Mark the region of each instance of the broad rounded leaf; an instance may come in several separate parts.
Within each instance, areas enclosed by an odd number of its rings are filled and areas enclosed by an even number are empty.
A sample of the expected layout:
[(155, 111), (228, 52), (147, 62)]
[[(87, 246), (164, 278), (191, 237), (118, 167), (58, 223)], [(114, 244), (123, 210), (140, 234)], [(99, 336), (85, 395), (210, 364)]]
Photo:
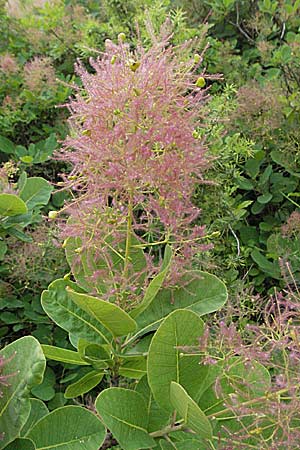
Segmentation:
[(182, 286), (175, 289), (161, 289), (149, 305), (136, 319), (138, 326), (138, 333), (131, 339), (133, 340), (137, 337), (144, 334), (149, 331), (157, 329), (161, 321), (170, 313), (178, 309), (187, 309), (195, 312), (200, 316), (210, 313), (219, 309), (223, 306), (227, 299), (227, 291), (224, 283), (215, 276), (202, 271), (193, 271), (184, 276), (182, 282)]
[(47, 415), (37, 422), (26, 436), (33, 441), (37, 450), (89, 450), (98, 450), (102, 443), (105, 437), (105, 429), (101, 422), (93, 413), (88, 410), (78, 406), (67, 406), (57, 409)]
[(203, 332), (203, 322), (198, 315), (191, 311), (183, 310), (177, 310), (169, 315), (160, 326), (154, 336), (150, 345), (148, 357), (148, 382), (154, 397), (159, 406), (169, 412), (172, 412), (174, 408), (170, 400), (170, 386), (172, 381), (179, 383), (185, 388), (191, 397), (197, 400), (202, 388), (202, 384), (204, 381), (209, 367), (199, 364), (199, 356), (184, 353), (181, 347), (198, 345), (199, 339)]
[(53, 188), (48, 182), (48, 181), (43, 178), (39, 177), (33, 177), (27, 179), (24, 186), (20, 192), (20, 196), (22, 200), (26, 203), (28, 209), (31, 210), (37, 206), (46, 205), (49, 201), (52, 190), (53, 192)]
[(45, 404), (40, 400), (38, 399), (32, 399), (34, 398), (30, 399), (30, 414), (24, 426), (21, 431), (21, 436), (26, 437), (26, 435), (36, 422), (49, 413), (49, 411)]
[(13, 155), (15, 152), (15, 147), (14, 143), (5, 137), (4, 136), (0, 136), (0, 152)]
[(0, 352), (8, 361), (4, 366), (2, 370), (2, 375), (11, 375), (9, 379), (9, 386), (3, 387), (3, 395), (0, 399), (0, 417), (1, 429), (4, 433), (4, 439), (0, 441), (0, 449), (4, 448), (8, 443), (19, 436), (22, 429), (29, 417), (31, 404), (30, 405), (29, 393), (32, 388), (42, 382), (46, 361), (40, 345), (34, 337), (27, 336), (18, 340), (7, 346)]
[(0, 195), (0, 215), (3, 216), (12, 216), (24, 214), (27, 212), (27, 207), (23, 200), (16, 195), (12, 194), (3, 193), (1, 194)]
[(91, 342), (101, 344), (107, 341), (106, 333), (108, 333), (100, 323), (72, 301), (66, 290), (67, 285), (73, 289), (82, 291), (77, 285), (76, 283), (63, 279), (58, 279), (51, 283), (46, 291), (42, 292), (42, 307), (51, 319), (62, 328), (70, 333), (75, 341), (81, 338)]
[(160, 408), (154, 399), (153, 395), (151, 391), (147, 380), (147, 376), (144, 376), (138, 383), (135, 388), (136, 392), (140, 393), (143, 397), (146, 402), (147, 408), (148, 422), (148, 426), (147, 428), (150, 433), (162, 429), (167, 426), (170, 420), (170, 414)]
[(148, 433), (147, 427), (148, 423), (147, 406), (143, 397), (138, 393), (131, 390), (120, 388), (110, 388), (101, 392), (97, 398), (95, 405), (106, 426), (107, 426), (119, 443), (123, 450), (130, 450), (149, 449), (153, 446), (155, 446), (155, 442)]
[(197, 404), (187, 393), (183, 387), (179, 384), (175, 382), (171, 382), (170, 393), (170, 399), (172, 404), (174, 408), (183, 420), (185, 424), (203, 438), (210, 439), (212, 438), (212, 429), (211, 425), (209, 421), (203, 412)]

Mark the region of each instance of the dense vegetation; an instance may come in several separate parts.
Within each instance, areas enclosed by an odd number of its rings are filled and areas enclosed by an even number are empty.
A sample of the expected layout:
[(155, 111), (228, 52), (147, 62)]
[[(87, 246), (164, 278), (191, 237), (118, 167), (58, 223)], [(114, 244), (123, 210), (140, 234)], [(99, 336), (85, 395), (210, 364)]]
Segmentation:
[(0, 450), (70, 449), (78, 450), (201, 449), (298, 449), (300, 445), (300, 330), (299, 326), (300, 240), (300, 0), (101, 0), (0, 0), (0, 263)]

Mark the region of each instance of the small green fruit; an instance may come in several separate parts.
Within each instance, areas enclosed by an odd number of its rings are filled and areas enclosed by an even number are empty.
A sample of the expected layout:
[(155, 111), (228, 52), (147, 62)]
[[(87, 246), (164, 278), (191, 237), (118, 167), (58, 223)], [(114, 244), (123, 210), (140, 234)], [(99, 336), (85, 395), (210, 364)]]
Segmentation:
[(205, 79), (203, 77), (199, 77), (196, 82), (197, 83), (195, 83), (197, 87), (201, 88), (205, 87), (206, 83)]
[(130, 59), (128, 63), (129, 66), (132, 71), (134, 72), (139, 68), (141, 63), (138, 61), (132, 60), (134, 59)]
[(196, 53), (194, 56), (194, 63), (197, 64), (200, 62), (201, 58), (201, 56), (200, 55)]
[(58, 216), (58, 211), (49, 211), (48, 216), (49, 218), (53, 220), (54, 219)]
[(126, 38), (126, 37), (125, 33), (122, 32), (118, 34), (118, 40), (122, 42), (125, 42)]

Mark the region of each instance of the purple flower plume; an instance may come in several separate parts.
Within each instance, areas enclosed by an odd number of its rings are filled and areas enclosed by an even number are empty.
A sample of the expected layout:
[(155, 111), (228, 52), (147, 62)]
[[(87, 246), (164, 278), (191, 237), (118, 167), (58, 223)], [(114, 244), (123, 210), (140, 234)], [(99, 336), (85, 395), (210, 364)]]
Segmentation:
[(76, 88), (76, 94), (69, 102), (71, 132), (65, 141), (59, 158), (73, 164), (73, 170), (65, 182), (75, 193), (75, 198), (68, 208), (72, 219), (64, 230), (65, 235), (80, 235), (83, 241), (83, 247), (92, 247), (100, 255), (108, 240), (113, 247), (121, 238), (126, 226), (128, 215), (132, 209), (132, 230), (144, 244), (169, 240), (174, 249), (174, 274), (180, 271), (179, 266), (188, 266), (193, 255), (202, 249), (201, 240), (204, 234), (204, 227), (190, 228), (200, 212), (191, 200), (196, 183), (203, 182), (203, 173), (208, 164), (203, 143), (193, 137), (194, 128), (200, 124), (201, 104), (207, 96), (206, 91), (196, 86), (198, 63), (187, 56), (188, 43), (179, 48), (172, 48), (168, 37), (164, 36), (159, 43), (156, 39), (151, 48), (146, 50), (140, 46), (133, 52), (120, 38), (118, 44), (106, 41), (106, 50), (99, 58), (90, 60), (92, 74), (78, 61), (76, 71), (81, 79), (83, 88)]

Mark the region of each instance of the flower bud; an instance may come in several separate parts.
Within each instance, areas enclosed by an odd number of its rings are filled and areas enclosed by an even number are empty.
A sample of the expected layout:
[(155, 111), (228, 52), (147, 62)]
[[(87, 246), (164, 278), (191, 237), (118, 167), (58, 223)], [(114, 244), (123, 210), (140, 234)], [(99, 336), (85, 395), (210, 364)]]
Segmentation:
[(126, 37), (125, 33), (122, 32), (118, 34), (118, 41), (125, 42), (126, 38)]
[(132, 71), (135, 72), (140, 66), (140, 62), (138, 61), (136, 61), (132, 59), (130, 59), (128, 63), (129, 66)]
[(58, 211), (51, 210), (53, 211), (49, 211), (48, 216), (49, 218), (53, 220), (54, 219), (58, 216)]
[(206, 85), (205, 79), (202, 76), (198, 78), (195, 84), (196, 84), (197, 87), (202, 88)]
[(201, 56), (200, 55), (196, 53), (194, 56), (194, 63), (197, 64), (200, 62), (201, 58)]

